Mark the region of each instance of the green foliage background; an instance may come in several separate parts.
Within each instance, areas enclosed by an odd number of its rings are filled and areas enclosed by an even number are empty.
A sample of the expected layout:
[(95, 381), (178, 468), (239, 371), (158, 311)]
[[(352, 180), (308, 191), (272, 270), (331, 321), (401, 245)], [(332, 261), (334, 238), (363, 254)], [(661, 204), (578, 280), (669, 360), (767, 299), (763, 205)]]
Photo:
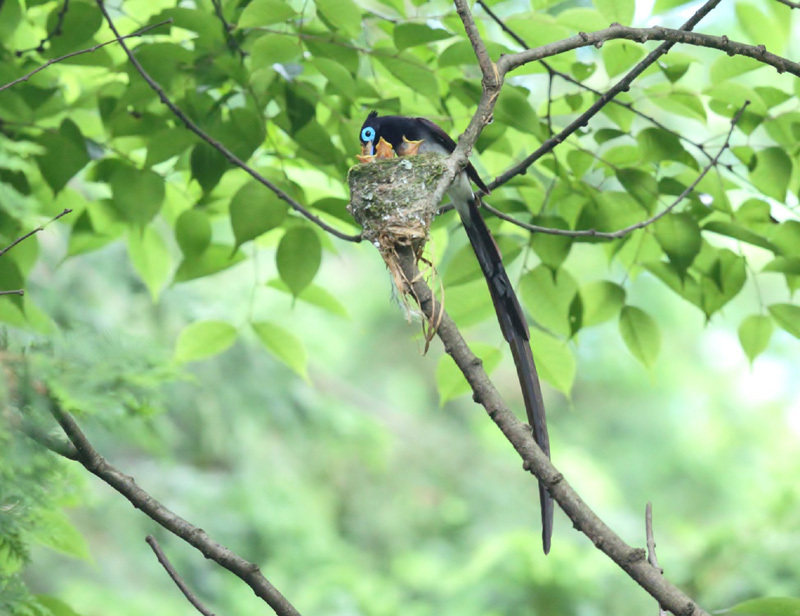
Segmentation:
[[(13, 427), (21, 417), (49, 431), (52, 425), (35, 385), (42, 382), (76, 416), (100, 450), (165, 504), (257, 564), (304, 614), (383, 614), (637, 613), (655, 609), (650, 599), (559, 517), (552, 555), (541, 556), (535, 483), (466, 393), (466, 386), (437, 346), (422, 358), (418, 323), (406, 324), (373, 247), (336, 240), (288, 208), (286, 203), (182, 127), (114, 44), (49, 67), (0, 93), (0, 237), (4, 245), (69, 207), (73, 213), (0, 257), (0, 289), (25, 288), (26, 296), (0, 296), (0, 319), (7, 327), (3, 364), (5, 401), (0, 436), (0, 611), (16, 614), (174, 614), (189, 610), (142, 540), (155, 533), (190, 586), (220, 614), (264, 610), (241, 584), (159, 530), (115, 494), (21, 436)], [(800, 594), (796, 572), (800, 411), (796, 363), (800, 313), (793, 294), (800, 283), (799, 159), (800, 81), (739, 57), (682, 47), (666, 56), (618, 99), (659, 121), (660, 126), (612, 103), (582, 132), (490, 196), (490, 204), (525, 221), (558, 228), (612, 231), (645, 219), (668, 205), (716, 154), (738, 109), (750, 99), (722, 161), (675, 211), (653, 225), (612, 242), (536, 235), (489, 218), (534, 328), (533, 351), (546, 383), (554, 462), (588, 501), (630, 544), (644, 545), (643, 504), (653, 500), (660, 561), (668, 576), (709, 609), (724, 608), (751, 597)], [(227, 31), (211, 3), (134, 0), (108, 7), (123, 34), (171, 18), (173, 23), (128, 42), (147, 71), (194, 122), (311, 211), (346, 232), (358, 233), (346, 211), (346, 174), (358, 150), (357, 132), (368, 110), (431, 117), (455, 135), (465, 126), (479, 97), (479, 71), (455, 11), (447, 1), (349, 0), (221, 2)], [(592, 102), (595, 96), (531, 64), (513, 73), (476, 148), (475, 165), (487, 180), (504, 172)], [(94, 2), (71, 0), (57, 36), (61, 2), (6, 0), (0, 6), (0, 88), (52, 59), (114, 38)], [(451, 212), (436, 221), (430, 252), (446, 288), (446, 304), (488, 366), (508, 401), (522, 407), (480, 273)], [(632, 0), (488, 3), (532, 46), (621, 22), (680, 24), (685, 6), (674, 0), (637, 7)], [(723, 3), (699, 28), (797, 58), (797, 12), (776, 2)], [(640, 44), (614, 41), (550, 59), (553, 67), (602, 91), (644, 56)], [(476, 5), (475, 14), (493, 57), (519, 49)]]

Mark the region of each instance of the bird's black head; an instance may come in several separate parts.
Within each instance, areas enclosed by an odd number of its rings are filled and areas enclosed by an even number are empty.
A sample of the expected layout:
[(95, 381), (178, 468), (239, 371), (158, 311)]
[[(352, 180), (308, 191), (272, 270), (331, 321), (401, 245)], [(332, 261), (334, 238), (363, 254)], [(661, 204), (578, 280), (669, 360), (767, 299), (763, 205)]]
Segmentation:
[(380, 125), (381, 123), (377, 111), (371, 111), (368, 115), (362, 126), (359, 134), (359, 138), (362, 145), (362, 150), (365, 146), (369, 146), (369, 149), (380, 140)]

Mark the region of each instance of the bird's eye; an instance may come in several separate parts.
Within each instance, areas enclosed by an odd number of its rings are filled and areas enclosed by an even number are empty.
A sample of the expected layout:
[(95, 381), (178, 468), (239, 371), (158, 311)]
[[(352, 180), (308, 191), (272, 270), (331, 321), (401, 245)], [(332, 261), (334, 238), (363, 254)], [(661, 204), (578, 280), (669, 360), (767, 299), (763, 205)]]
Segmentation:
[(364, 127), (361, 132), (361, 140), (364, 142), (370, 142), (374, 140), (375, 136), (375, 130), (371, 127)]

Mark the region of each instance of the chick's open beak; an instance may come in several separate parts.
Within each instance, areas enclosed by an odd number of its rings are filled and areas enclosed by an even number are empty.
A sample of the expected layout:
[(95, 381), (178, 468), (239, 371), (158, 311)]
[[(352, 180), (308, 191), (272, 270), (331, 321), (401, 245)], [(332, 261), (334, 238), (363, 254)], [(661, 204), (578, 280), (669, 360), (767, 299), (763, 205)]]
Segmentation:
[(395, 153), (391, 144), (389, 144), (382, 136), (373, 152), (373, 143), (372, 141), (364, 143), (361, 148), (361, 153), (356, 156), (360, 163), (367, 163), (372, 162), (377, 159), (384, 159), (394, 157)]

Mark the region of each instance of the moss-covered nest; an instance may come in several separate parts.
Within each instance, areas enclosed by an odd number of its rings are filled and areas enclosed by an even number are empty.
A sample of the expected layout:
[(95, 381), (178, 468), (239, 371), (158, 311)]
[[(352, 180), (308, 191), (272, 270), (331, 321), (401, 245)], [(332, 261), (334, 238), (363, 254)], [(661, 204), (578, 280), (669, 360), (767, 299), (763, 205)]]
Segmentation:
[(441, 154), (429, 153), (412, 157), (384, 159), (357, 165), (350, 169), (348, 179), (351, 197), (348, 209), (355, 219), (363, 228), (363, 236), (384, 254), (388, 251), (393, 252), (396, 245), (412, 245), (418, 253), (427, 241), (430, 223), (436, 212), (439, 204), (430, 202), (430, 195), (434, 191), (439, 180), (446, 170), (445, 159)]

